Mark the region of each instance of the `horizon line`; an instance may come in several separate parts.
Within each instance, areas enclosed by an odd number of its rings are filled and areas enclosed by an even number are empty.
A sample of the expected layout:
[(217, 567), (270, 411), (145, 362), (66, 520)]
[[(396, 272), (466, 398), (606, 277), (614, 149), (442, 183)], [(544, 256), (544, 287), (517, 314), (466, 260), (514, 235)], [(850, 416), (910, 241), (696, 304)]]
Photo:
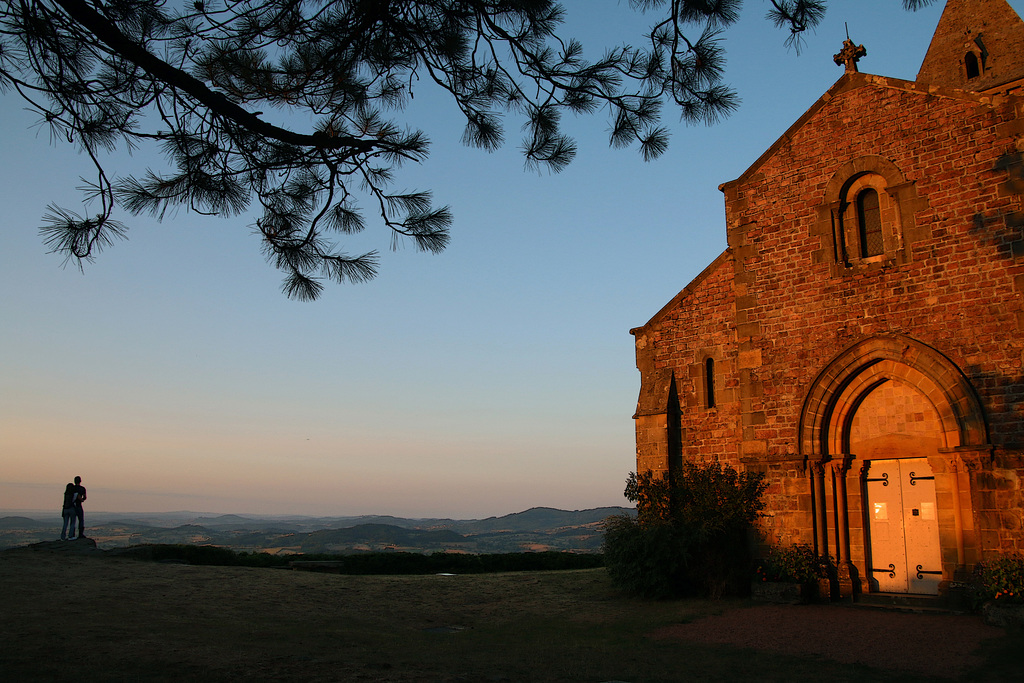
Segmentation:
[[(283, 513), (206, 512), (193, 510), (145, 511), (123, 511), (89, 510), (88, 515), (134, 515), (145, 516), (176, 515), (194, 515), (212, 517), (237, 516), (257, 519), (268, 518), (298, 518), (331, 519), (369, 517), (392, 517), (398, 519), (423, 520), (453, 520), (466, 521), (490, 519), (520, 514), (534, 510), (551, 510), (563, 512), (583, 512), (604, 509), (634, 509), (636, 506), (607, 505), (588, 508), (569, 509), (550, 506), (534, 506), (521, 510), (500, 515), (491, 515), (484, 517), (468, 517), (464, 518), (447, 516), (407, 516), (385, 513), (335, 514)], [(47, 517), (60, 517), (60, 513), (47, 509), (17, 508), (0, 508), (0, 517), (9, 516), (24, 516), (41, 514)]]

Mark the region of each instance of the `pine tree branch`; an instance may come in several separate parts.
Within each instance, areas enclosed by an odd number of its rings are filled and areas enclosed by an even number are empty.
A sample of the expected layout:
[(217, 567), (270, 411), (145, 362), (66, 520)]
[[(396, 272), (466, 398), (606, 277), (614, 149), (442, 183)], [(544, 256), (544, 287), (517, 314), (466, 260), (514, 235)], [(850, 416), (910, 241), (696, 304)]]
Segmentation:
[(91, 33), (112, 51), (149, 73), (152, 77), (188, 94), (218, 116), (231, 121), (256, 134), (295, 146), (334, 150), (351, 148), (353, 154), (368, 152), (383, 145), (374, 141), (345, 136), (332, 136), (321, 131), (310, 134), (299, 133), (273, 125), (231, 101), (224, 95), (210, 89), (200, 80), (160, 59), (124, 35), (120, 30), (92, 8), (83, 0), (52, 0), (76, 22)]

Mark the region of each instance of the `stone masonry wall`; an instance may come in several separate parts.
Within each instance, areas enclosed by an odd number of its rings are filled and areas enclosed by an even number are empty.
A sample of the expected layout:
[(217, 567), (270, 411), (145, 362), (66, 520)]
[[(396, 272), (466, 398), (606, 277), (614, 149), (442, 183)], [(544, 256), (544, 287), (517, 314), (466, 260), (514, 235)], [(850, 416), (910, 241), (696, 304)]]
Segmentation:
[(1019, 453), (998, 453), (991, 467), (976, 470), (970, 474), (972, 494), (974, 500), (981, 545), (980, 559), (990, 559), (996, 555), (1009, 553), (1024, 554), (1024, 466), (1024, 456)]
[[(947, 4), (932, 40), (918, 76), (919, 81), (948, 87), (967, 88), (977, 91), (1024, 76), (1024, 52), (1018, 48), (1022, 20), (1005, 0), (982, 0), (981, 4), (957, 0)], [(965, 52), (974, 52), (983, 71), (970, 83), (964, 65)]]
[[(635, 331), (638, 365), (643, 375), (662, 378), (674, 377), (679, 407), (677, 418), (682, 458), (692, 462), (720, 461), (738, 466), (739, 377), (736, 368), (734, 309), (734, 275), (731, 255), (727, 252), (690, 285), (653, 322)], [(656, 391), (667, 396), (668, 388), (656, 389), (652, 380), (650, 388), (642, 387), (637, 423), (638, 455), (656, 453), (658, 446), (666, 440), (665, 426), (649, 418), (644, 420), (644, 413), (664, 413), (664, 402), (650, 400), (644, 393)], [(715, 406), (708, 409), (705, 381), (705, 361), (710, 357), (715, 361)], [(638, 469), (658, 469), (644, 466), (638, 456)]]

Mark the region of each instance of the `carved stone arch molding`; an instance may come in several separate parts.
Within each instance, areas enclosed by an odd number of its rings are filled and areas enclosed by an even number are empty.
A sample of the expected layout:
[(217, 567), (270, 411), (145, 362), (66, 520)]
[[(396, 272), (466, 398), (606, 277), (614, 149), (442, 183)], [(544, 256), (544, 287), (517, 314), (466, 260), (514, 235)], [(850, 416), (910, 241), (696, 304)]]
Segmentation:
[(873, 173), (882, 177), (888, 187), (900, 186), (907, 182), (905, 176), (895, 164), (881, 156), (875, 155), (867, 155), (846, 163), (835, 172), (826, 187), (824, 195), (827, 201), (839, 200), (843, 193), (844, 188), (849, 186), (853, 179), (868, 173)]
[(837, 355), (819, 374), (812, 383), (802, 405), (798, 441), (800, 453), (807, 462), (822, 461), (848, 453), (848, 427), (858, 405), (871, 390), (886, 380), (895, 380), (913, 387), (930, 401), (940, 418), (945, 448), (988, 446), (988, 432), (983, 409), (970, 382), (955, 364), (932, 347), (902, 335), (871, 336), (854, 344)]

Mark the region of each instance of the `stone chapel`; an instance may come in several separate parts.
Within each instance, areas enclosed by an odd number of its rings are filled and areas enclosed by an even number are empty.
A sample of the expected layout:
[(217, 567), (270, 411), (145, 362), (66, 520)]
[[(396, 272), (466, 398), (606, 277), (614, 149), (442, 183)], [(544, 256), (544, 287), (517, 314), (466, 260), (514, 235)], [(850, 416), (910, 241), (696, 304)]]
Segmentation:
[(842, 596), (870, 593), (943, 594), (981, 560), (1024, 550), (1024, 22), (1005, 0), (948, 0), (915, 82), (861, 73), (856, 64), (864, 49), (847, 41), (835, 59), (846, 71), (740, 178), (723, 184), (728, 248), (644, 325), (633, 330), (641, 386), (635, 418), (637, 472), (667, 473), (683, 461), (720, 463), (766, 473), (764, 536), (771, 545), (808, 544), (838, 561)]

